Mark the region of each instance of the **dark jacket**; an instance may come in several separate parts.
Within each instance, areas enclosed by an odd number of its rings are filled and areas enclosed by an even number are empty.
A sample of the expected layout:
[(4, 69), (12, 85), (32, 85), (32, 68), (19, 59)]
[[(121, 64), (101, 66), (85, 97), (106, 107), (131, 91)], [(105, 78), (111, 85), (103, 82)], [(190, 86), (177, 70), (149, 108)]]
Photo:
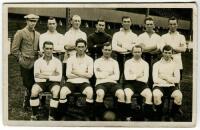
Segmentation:
[(33, 39), (31, 38), (29, 30), (26, 27), (21, 30), (18, 30), (15, 35), (13, 40), (11, 52), (14, 56), (16, 56), (18, 60), (20, 65), (25, 68), (29, 69), (33, 67), (34, 61), (37, 59), (39, 46), (39, 39), (40, 33), (36, 31), (34, 31), (34, 37)]

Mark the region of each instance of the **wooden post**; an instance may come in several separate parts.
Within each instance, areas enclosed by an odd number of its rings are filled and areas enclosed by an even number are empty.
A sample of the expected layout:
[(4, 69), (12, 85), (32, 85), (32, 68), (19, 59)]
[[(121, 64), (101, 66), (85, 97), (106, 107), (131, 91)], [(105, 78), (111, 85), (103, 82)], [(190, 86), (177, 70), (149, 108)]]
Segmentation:
[(150, 8), (147, 8), (146, 13), (146, 17), (148, 17), (150, 12)]
[(66, 28), (65, 33), (70, 27), (70, 8), (66, 8)]

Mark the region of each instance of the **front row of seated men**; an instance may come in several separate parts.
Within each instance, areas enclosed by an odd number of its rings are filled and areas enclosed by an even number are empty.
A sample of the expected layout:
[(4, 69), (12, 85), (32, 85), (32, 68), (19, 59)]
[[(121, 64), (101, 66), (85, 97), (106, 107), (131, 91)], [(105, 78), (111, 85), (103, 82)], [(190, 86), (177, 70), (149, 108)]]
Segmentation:
[[(118, 84), (119, 76), (120, 75), (118, 62), (111, 57), (112, 47), (110, 43), (105, 43), (102, 49), (103, 56), (95, 61), (93, 64), (93, 59), (86, 54), (86, 41), (82, 39), (78, 39), (76, 42), (76, 55), (69, 58), (67, 62), (67, 68), (66, 72), (67, 80), (65, 85), (61, 87), (60, 83), (62, 75), (62, 63), (52, 55), (53, 49), (53, 43), (46, 41), (43, 46), (44, 52), (44, 56), (35, 61), (34, 70), (35, 83), (32, 88), (30, 103), (32, 107), (32, 113), (31, 120), (37, 120), (38, 111), (40, 103), (39, 96), (40, 92), (49, 90), (52, 94), (52, 98), (50, 101), (50, 105), (49, 120), (54, 120), (58, 106), (59, 106), (61, 113), (67, 110), (67, 95), (78, 91), (85, 95), (86, 95), (87, 112), (91, 114), (93, 105), (94, 105), (97, 111), (95, 111), (96, 116), (101, 116), (103, 111), (103, 101), (105, 94), (110, 93), (117, 98), (117, 106), (118, 114), (122, 117), (130, 117), (132, 112), (131, 105), (131, 97), (136, 93), (140, 94), (144, 99), (144, 116), (147, 118), (154, 116), (162, 117), (162, 98), (165, 94), (169, 94), (174, 100), (172, 109), (170, 114), (173, 115), (179, 111), (179, 108), (182, 102), (182, 92), (174, 85), (180, 81), (180, 73), (175, 64), (172, 58), (172, 48), (167, 45), (162, 49), (163, 56), (153, 67), (153, 76), (154, 86), (152, 92), (147, 85), (149, 74), (149, 68), (148, 63), (141, 58), (142, 52), (142, 47), (138, 46), (133, 46), (132, 51), (133, 57), (125, 62), (124, 74), (125, 78), (124, 85)], [(95, 104), (93, 101), (93, 89), (89, 81), (93, 74), (93, 65), (94, 67), (94, 71), (96, 78), (96, 83), (95, 87), (96, 97)], [(156, 108), (156, 113), (153, 113), (153, 103)]]

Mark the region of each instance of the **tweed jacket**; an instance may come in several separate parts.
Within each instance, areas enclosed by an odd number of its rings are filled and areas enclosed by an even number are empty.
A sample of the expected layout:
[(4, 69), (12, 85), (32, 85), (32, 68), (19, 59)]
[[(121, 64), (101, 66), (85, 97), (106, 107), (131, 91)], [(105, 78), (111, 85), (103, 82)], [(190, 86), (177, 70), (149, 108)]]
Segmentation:
[(39, 39), (40, 33), (34, 30), (34, 38), (31, 37), (30, 34), (29, 30), (26, 27), (22, 29), (17, 31), (14, 37), (12, 45), (11, 53), (15, 56), (16, 56), (20, 65), (25, 68), (29, 69), (33, 67), (34, 63), (38, 56), (39, 44)]

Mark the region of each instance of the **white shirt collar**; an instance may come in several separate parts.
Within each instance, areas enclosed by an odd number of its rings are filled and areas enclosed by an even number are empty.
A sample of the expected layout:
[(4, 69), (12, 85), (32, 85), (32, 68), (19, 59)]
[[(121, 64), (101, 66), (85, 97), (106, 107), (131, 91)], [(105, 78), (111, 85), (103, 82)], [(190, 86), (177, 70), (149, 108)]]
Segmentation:
[(57, 30), (53, 31), (55, 32), (50, 32), (48, 29), (47, 33), (50, 34), (56, 34), (57, 32)]
[(101, 56), (102, 60), (109, 61), (111, 60), (111, 57), (107, 59), (102, 56), (102, 58)]
[(125, 31), (124, 28), (120, 28), (120, 31), (125, 32), (132, 32), (132, 30), (130, 29)]
[(180, 33), (178, 31), (172, 32), (170, 30), (167, 32), (171, 35), (173, 35), (174, 34), (175, 35)]
[[(52, 54), (52, 59), (50, 61), (54, 59), (55, 58)], [(42, 57), (43, 61), (44, 59), (44, 54)]]
[(72, 27), (71, 26), (70, 30), (75, 31), (80, 31), (80, 27), (79, 29), (75, 29)]
[(161, 59), (162, 64), (163, 63), (168, 63), (172, 62), (172, 59), (169, 61), (164, 60), (163, 56)]
[[(152, 35), (156, 34), (155, 33), (154, 29)], [(149, 34), (145, 31), (145, 32), (147, 35)]]
[(85, 54), (81, 57), (77, 57), (77, 52), (75, 56), (77, 58), (85, 59), (84, 58), (88, 55), (86, 54)]
[(142, 58), (138, 59), (140, 60), (135, 60), (133, 57), (132, 60), (134, 62), (138, 62), (138, 63), (142, 61)]

